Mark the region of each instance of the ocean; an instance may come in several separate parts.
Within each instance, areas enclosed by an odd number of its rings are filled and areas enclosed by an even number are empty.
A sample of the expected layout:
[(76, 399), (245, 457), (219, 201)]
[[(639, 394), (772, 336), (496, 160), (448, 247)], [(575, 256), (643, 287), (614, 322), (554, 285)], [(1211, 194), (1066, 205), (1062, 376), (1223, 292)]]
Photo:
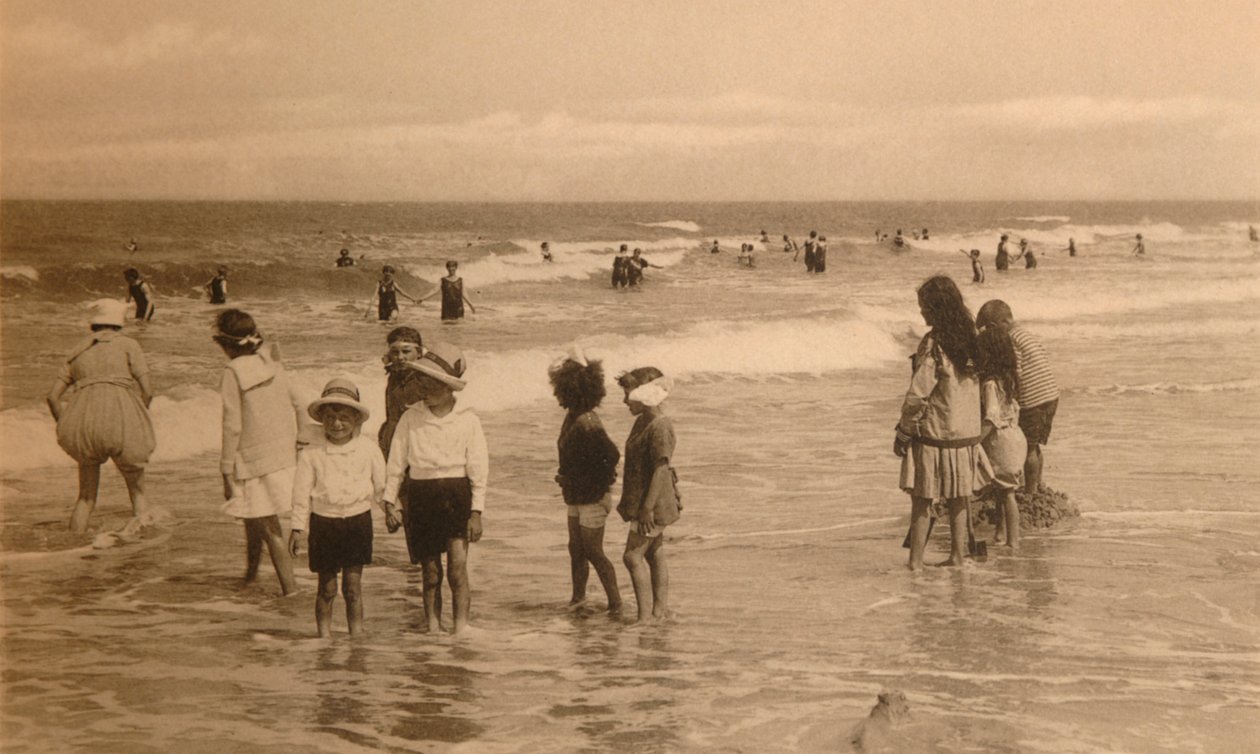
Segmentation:
[[(3, 201), (0, 205), (0, 569), (4, 631), (0, 719), (6, 751), (838, 751), (884, 689), (906, 694), (911, 722), (894, 730), (890, 751), (1249, 752), (1260, 729), (1260, 244), (1247, 240), (1260, 211), (1254, 202), (408, 204)], [(257, 584), (243, 588), (243, 528), (220, 512), (218, 379), (225, 358), (208, 336), (215, 311), (201, 289), (221, 263), (229, 268), (229, 304), (251, 312), (306, 395), (336, 375), (354, 379), (374, 414), (364, 431), (375, 432), (383, 407), (385, 333), (367, 306), (383, 263), (398, 267), (401, 288), (415, 296), (430, 291), (453, 258), (477, 312), (456, 325), (440, 324), (437, 301), (403, 306), (400, 322), (463, 348), (470, 366), (464, 400), (480, 414), (491, 450), (485, 539), (471, 547), (472, 634), (461, 638), (420, 634), (419, 577), (376, 511), (375, 563), (363, 573), (367, 635), (350, 641), (338, 599), (332, 641), (314, 639), (314, 576), (298, 561), (299, 596), (284, 598), (265, 564)], [(936, 272), (954, 277), (972, 310), (998, 297), (1045, 343), (1062, 392), (1043, 477), (1083, 510), (1051, 530), (1026, 530), (1021, 553), (911, 575), (902, 547), (910, 500), (898, 488), (891, 434), (908, 381), (908, 356), (924, 332), (914, 288)], [(672, 620), (637, 629), (608, 618), (594, 577), (587, 607), (571, 610), (564, 508), (553, 480), (560, 420), (545, 369), (575, 341), (604, 363), (610, 389), (599, 414), (620, 446), (633, 423), (611, 378), (625, 369), (654, 364), (678, 382), (665, 408), (676, 424), (684, 515), (668, 532)], [(96, 550), (93, 535), (123, 527), (130, 511), (120, 475), (106, 466), (92, 531), (79, 537), (64, 531), (77, 490), (74, 463), (58, 448), (44, 399), (68, 350), (85, 333), (88, 301), (126, 295), (122, 269), (136, 266), (156, 290), (156, 318), (125, 330), (143, 346), (152, 372), (157, 449), (146, 476), (150, 496), (171, 518), (139, 541)], [(829, 237), (828, 272), (811, 276), (781, 248), (784, 232), (801, 242), (812, 228)], [(639, 291), (610, 289), (611, 257), (623, 242), (653, 262)], [(995, 272), (993, 251), (1002, 232), (1031, 242), (1040, 267)], [(627, 527), (613, 514), (604, 541), (632, 607), (629, 578), (619, 559)], [(980, 248), (988, 280), (977, 286), (959, 249)], [(929, 542), (929, 562), (947, 555), (946, 526)], [(875, 237), (901, 228), (910, 246), (899, 252)], [(737, 266), (736, 250), (754, 242), (755, 267)], [(332, 266), (341, 247), (360, 260), (352, 270)], [(1132, 256), (1135, 233), (1145, 237), (1146, 258)]]

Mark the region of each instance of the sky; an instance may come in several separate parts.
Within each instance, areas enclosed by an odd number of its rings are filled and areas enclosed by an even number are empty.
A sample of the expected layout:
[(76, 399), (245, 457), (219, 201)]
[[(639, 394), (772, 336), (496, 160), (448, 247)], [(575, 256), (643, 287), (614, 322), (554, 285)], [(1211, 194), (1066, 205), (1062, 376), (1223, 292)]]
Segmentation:
[(550, 201), (1260, 199), (1260, 1), (1234, 0), (855, 2), (773, 0), (358, 2), (269, 0), (198, 2), (7, 0), (0, 6), (0, 198), (406, 201)]

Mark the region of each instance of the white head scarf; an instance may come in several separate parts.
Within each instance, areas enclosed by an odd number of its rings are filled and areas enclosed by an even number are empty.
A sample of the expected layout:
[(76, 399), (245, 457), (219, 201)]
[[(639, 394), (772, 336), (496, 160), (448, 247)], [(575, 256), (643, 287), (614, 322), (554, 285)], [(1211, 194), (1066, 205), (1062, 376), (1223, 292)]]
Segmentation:
[(628, 398), (649, 407), (657, 407), (667, 399), (674, 386), (673, 379), (666, 374), (656, 379), (638, 386), (629, 393)]

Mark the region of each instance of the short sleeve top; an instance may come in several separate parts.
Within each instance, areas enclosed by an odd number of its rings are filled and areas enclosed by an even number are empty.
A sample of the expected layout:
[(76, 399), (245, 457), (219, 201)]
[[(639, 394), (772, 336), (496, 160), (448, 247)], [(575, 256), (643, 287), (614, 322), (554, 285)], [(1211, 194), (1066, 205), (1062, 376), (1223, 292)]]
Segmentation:
[(654, 416), (640, 415), (627, 438), (624, 457), (623, 485), (621, 503), (617, 508), (632, 517), (636, 516), (649, 487), (657, 465), (672, 458), (677, 442), (672, 422), (667, 416), (661, 415)]

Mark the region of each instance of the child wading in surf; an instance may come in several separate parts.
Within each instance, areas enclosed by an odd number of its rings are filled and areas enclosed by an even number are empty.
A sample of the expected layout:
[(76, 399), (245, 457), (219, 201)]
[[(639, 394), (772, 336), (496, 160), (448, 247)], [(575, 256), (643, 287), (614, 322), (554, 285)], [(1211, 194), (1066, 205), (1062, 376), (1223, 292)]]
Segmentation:
[(361, 581), (363, 567), (372, 563), (373, 531), (371, 505), (381, 499), (385, 483), (385, 462), (377, 445), (359, 432), (370, 411), (359, 402), (359, 389), (347, 379), (334, 379), (327, 383), (321, 397), (308, 405), (308, 414), (323, 425), (323, 442), (316, 442), (300, 451), (293, 487), (293, 526), (289, 540), (289, 554), (298, 557), (305, 530), (308, 542), (310, 571), (317, 574), (319, 583), (315, 610), (318, 636), (331, 636), (332, 612), (338, 589), (338, 573), (342, 576), (341, 590), (344, 597), (348, 630), (352, 636), (362, 632), (364, 614)]
[(679, 519), (681, 507), (671, 463), (676, 443), (672, 421), (664, 414), (663, 404), (672, 389), (672, 381), (654, 367), (642, 367), (622, 374), (617, 380), (624, 392), (624, 402), (636, 420), (626, 441), (622, 495), (617, 509), (623, 520), (631, 523), (623, 558), (631, 577), (637, 604), (637, 619), (639, 623), (667, 618), (668, 611), (669, 574), (663, 536), (666, 527)]
[(918, 290), (918, 304), (925, 323), (932, 328), (921, 341), (912, 359), (912, 379), (902, 406), (893, 449), (901, 461), (900, 485), (912, 498), (909, 566), (913, 570), (921, 569), (931, 520), (932, 501), (944, 498), (948, 505), (952, 539), (950, 558), (941, 565), (961, 566), (970, 532), (968, 504), (977, 484), (981, 466), (989, 465), (980, 446), (981, 424), (979, 385), (975, 374), (976, 332), (974, 322), (954, 281), (940, 274), (927, 280)]
[(283, 369), (275, 354), (262, 353), (263, 338), (250, 315), (237, 309), (227, 309), (217, 316), (213, 338), (230, 360), (223, 373), (220, 390), (223, 403), (221, 469), (225, 502), (222, 510), (244, 522), (247, 547), (246, 584), (256, 579), (263, 546), (267, 546), (284, 594), (291, 594), (295, 588), (292, 564), (277, 515), (290, 511), (298, 432), (298, 416), (303, 407), (292, 392)]
[(1020, 407), (1018, 402), (1019, 384), (1015, 347), (1009, 334), (1002, 327), (988, 327), (981, 331), (977, 339), (977, 372), (981, 381), (982, 445), (991, 466), (998, 520), (996, 539), (1000, 540), (1005, 532), (1005, 545), (1014, 550), (1018, 548), (1020, 537), (1020, 516), (1014, 490), (1022, 484), (1024, 464), (1027, 454), (1027, 443), (1019, 424)]
[(567, 511), (568, 547), (570, 556), (573, 591), (570, 606), (584, 603), (590, 570), (593, 566), (606, 593), (609, 613), (618, 613), (622, 606), (615, 568), (604, 553), (603, 543), (606, 521), (612, 507), (610, 489), (615, 480), (620, 453), (606, 432), (596, 410), (605, 395), (604, 374), (600, 361), (588, 359), (576, 344), (569, 356), (551, 367), (548, 374), (557, 401), (566, 411), (558, 439), (559, 468), (555, 480), (559, 484)]
[(471, 599), (467, 564), (470, 544), (481, 540), (489, 464), (487, 447), (479, 418), (471, 410), (457, 405), (455, 393), (466, 386), (463, 353), (453, 345), (434, 342), (418, 360), (405, 362), (406, 367), (416, 371), (422, 400), (403, 414), (395, 431), (389, 454), (384, 500), (387, 527), (393, 532), (400, 523), (403, 527), (411, 563), (423, 566), (423, 608), (427, 631), (435, 633), (441, 630), (442, 554), (446, 554), (446, 572), (452, 595), (455, 634), (468, 627)]

